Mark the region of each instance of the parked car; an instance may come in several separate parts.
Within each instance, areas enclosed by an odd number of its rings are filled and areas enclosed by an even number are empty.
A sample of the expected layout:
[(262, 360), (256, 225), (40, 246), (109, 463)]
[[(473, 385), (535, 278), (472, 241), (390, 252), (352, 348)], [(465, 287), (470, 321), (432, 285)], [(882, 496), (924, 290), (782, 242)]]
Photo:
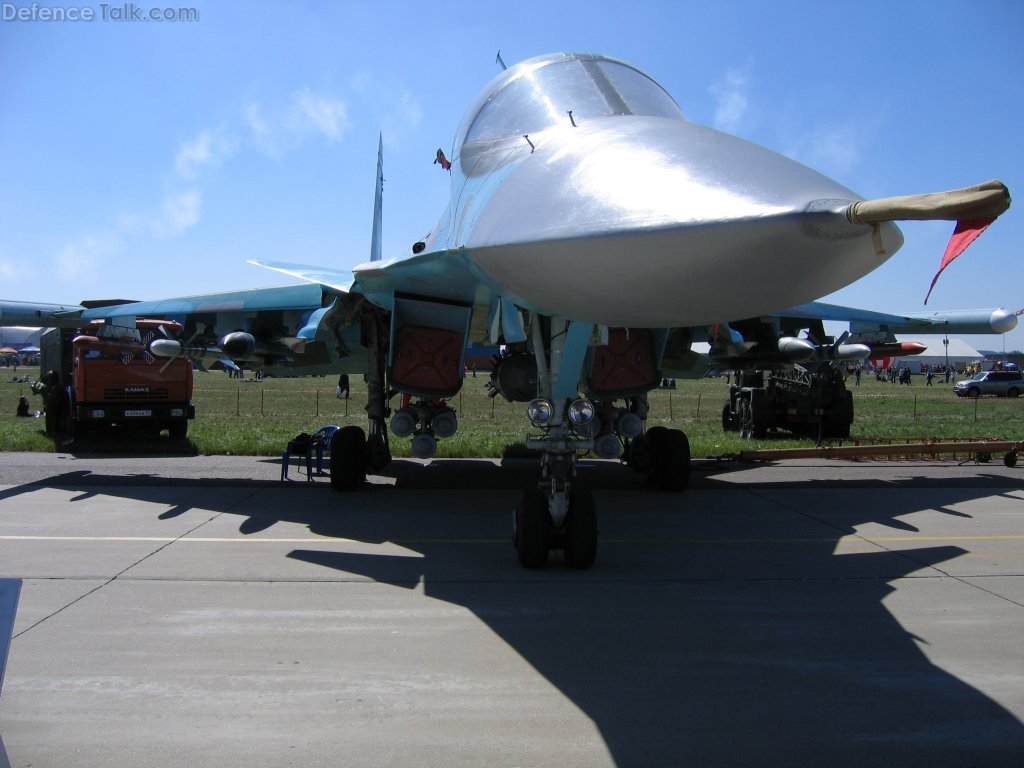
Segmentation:
[(983, 395), (994, 395), (1008, 397), (1018, 397), (1024, 389), (1024, 375), (1018, 370), (1012, 371), (988, 371), (979, 373), (969, 379), (958, 381), (954, 387), (954, 393), (961, 397), (977, 397)]

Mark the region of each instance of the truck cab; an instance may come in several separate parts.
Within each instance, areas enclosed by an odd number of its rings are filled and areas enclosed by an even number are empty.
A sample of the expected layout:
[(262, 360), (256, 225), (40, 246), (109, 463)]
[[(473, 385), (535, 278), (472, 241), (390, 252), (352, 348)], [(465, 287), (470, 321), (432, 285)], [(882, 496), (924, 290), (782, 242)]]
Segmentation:
[[(153, 433), (166, 429), (172, 439), (183, 439), (187, 434), (188, 421), (194, 417), (195, 410), (191, 400), (194, 386), (192, 365), (188, 359), (161, 360), (152, 355), (147, 348), (152, 339), (169, 336), (175, 339), (182, 331), (181, 325), (171, 321), (152, 319), (137, 319), (133, 326), (117, 325), (100, 320), (91, 322), (75, 332), (57, 329), (47, 332), (54, 335), (43, 340), (43, 371), (55, 371), (59, 384), (47, 394), (47, 413), (54, 409), (58, 411), (56, 426), (73, 436), (82, 436), (103, 427), (126, 427), (142, 428)], [(48, 417), (48, 431), (53, 421)]]

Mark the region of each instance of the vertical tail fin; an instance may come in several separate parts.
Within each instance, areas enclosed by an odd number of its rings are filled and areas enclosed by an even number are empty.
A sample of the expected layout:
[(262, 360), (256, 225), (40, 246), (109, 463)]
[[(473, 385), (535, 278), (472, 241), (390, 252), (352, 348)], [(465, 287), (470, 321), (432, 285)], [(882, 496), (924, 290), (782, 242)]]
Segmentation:
[(372, 231), (370, 261), (380, 261), (382, 257), (382, 202), (383, 186), (382, 135), (379, 135), (379, 141), (376, 176), (374, 209)]

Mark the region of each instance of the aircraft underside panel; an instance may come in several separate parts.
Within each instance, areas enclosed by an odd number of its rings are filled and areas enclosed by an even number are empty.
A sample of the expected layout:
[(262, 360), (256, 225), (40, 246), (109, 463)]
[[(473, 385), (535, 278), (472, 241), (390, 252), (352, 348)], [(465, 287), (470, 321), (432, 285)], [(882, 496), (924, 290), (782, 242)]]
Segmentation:
[(451, 397), (459, 391), (463, 380), (465, 347), (467, 342), (472, 310), (469, 306), (425, 300), (413, 297), (395, 296), (391, 321), (390, 366), (389, 384), (395, 389), (413, 395), (435, 398)]
[(592, 395), (600, 397), (622, 397), (635, 395), (654, 389), (660, 378), (657, 363), (653, 334), (649, 329), (632, 329), (616, 328), (609, 330), (607, 345), (595, 347), (589, 381), (589, 390)]
[(464, 339), (458, 332), (442, 329), (413, 326), (404, 326), (396, 332), (390, 383), (397, 389), (411, 393), (443, 397), (448, 397), (458, 392), (462, 381), (462, 358), (464, 347)]

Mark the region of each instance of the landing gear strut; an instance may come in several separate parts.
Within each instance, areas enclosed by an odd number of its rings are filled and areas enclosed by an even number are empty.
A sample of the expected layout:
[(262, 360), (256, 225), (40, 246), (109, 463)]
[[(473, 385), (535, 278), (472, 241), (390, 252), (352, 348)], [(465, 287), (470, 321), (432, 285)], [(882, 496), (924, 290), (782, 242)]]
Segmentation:
[[(561, 430), (553, 428), (545, 437), (529, 441), (532, 447), (539, 443), (547, 443), (542, 456), (542, 470), (538, 488), (526, 490), (514, 514), (513, 523), (513, 539), (520, 564), (527, 568), (539, 568), (547, 563), (549, 550), (563, 550), (566, 566), (577, 569), (589, 569), (596, 559), (598, 528), (593, 495), (588, 491), (573, 487), (576, 464), (576, 442), (570, 437), (558, 437), (550, 433)], [(572, 450), (558, 450), (559, 445)]]
[(391, 461), (386, 422), (389, 410), (387, 402), (385, 373), (386, 369), (388, 334), (386, 315), (371, 311), (362, 316), (362, 328), (369, 356), (369, 364), (366, 376), (368, 395), (367, 412), (369, 419), (369, 436), (359, 426), (347, 426), (335, 431), (331, 441), (330, 482), (335, 490), (349, 491), (357, 489), (364, 483), (367, 472), (377, 472)]

